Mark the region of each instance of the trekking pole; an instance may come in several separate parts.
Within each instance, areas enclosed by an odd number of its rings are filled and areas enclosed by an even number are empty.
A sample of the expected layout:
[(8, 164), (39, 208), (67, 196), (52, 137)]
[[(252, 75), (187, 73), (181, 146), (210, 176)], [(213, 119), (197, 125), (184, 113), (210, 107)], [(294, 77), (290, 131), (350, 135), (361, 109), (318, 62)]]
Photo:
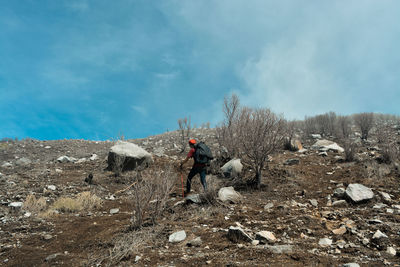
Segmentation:
[(181, 171), (181, 178), (182, 192), (182, 196), (184, 199), (184, 192), (183, 179), (183, 174)]

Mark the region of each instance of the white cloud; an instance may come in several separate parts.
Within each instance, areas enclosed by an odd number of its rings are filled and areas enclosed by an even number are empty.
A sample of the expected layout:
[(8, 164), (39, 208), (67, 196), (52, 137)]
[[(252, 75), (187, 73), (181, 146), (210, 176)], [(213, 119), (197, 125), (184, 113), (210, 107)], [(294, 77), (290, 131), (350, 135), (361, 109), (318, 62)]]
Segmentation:
[(143, 106), (134, 105), (130, 107), (136, 112), (143, 116), (147, 116), (148, 114), (148, 113), (147, 109)]

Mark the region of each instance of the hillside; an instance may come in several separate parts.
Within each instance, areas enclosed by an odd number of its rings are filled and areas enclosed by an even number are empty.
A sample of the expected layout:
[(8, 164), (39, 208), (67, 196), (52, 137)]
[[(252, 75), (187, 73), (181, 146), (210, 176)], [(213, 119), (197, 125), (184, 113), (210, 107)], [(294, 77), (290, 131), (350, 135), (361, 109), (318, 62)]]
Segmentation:
[[(216, 201), (200, 204), (184, 201), (181, 195), (181, 175), (176, 165), (186, 156), (180, 152), (180, 137), (178, 132), (170, 132), (142, 139), (129, 140), (153, 154), (154, 162), (149, 169), (169, 169), (174, 183), (173, 190), (168, 199), (166, 208), (155, 225), (147, 223), (139, 230), (131, 228), (134, 200), (130, 186), (136, 177), (136, 172), (122, 173), (119, 177), (106, 169), (108, 152), (115, 142), (107, 141), (69, 140), (46, 141), (28, 140), (0, 143), (0, 261), (2, 266), (251, 266), (340, 266), (347, 263), (355, 263), (361, 266), (400, 266), (400, 202), (399, 183), (400, 173), (398, 165), (379, 163), (379, 145), (373, 142), (361, 144), (357, 149), (357, 161), (343, 162), (343, 153), (328, 151), (325, 155), (309, 147), (317, 140), (303, 140), (303, 146), (309, 150), (301, 153), (282, 150), (273, 154), (267, 168), (263, 173), (261, 189), (253, 189), (216, 173), (207, 176), (211, 190), (217, 190), (223, 186), (233, 186), (244, 197), (240, 203), (231, 203)], [(30, 196), (45, 199), (44, 206), (48, 207), (63, 197), (75, 198), (81, 192), (89, 192), (102, 200), (101, 204), (91, 210), (61, 211), (54, 213), (35, 212), (19, 206)], [(373, 199), (356, 204), (340, 195), (338, 188), (346, 189), (351, 184), (361, 184), (373, 190)], [(264, 242), (250, 241), (231, 241), (229, 230), (230, 226), (239, 227), (253, 239), (259, 231), (270, 231), (274, 237)], [(206, 141), (218, 157), (219, 150), (213, 129), (195, 129), (191, 137)], [(182, 230), (187, 234), (185, 240), (175, 243), (169, 242), (170, 235)], [(195, 193), (201, 193), (202, 189), (197, 175), (193, 180)], [(92, 185), (84, 181), (90, 173), (94, 176)], [(246, 179), (252, 174), (246, 168), (243, 175)], [(188, 163), (183, 175), (184, 180), (190, 168)], [(62, 161), (61, 156), (71, 157)]]

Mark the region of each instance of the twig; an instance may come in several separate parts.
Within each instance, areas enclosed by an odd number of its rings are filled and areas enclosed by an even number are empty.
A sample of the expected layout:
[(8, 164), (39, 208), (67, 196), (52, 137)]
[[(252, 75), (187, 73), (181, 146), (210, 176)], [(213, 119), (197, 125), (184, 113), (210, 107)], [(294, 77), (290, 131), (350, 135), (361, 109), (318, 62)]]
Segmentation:
[(115, 194), (121, 193), (124, 192), (130, 188), (138, 182), (136, 180), (135, 182), (131, 184), (127, 187), (114, 193)]

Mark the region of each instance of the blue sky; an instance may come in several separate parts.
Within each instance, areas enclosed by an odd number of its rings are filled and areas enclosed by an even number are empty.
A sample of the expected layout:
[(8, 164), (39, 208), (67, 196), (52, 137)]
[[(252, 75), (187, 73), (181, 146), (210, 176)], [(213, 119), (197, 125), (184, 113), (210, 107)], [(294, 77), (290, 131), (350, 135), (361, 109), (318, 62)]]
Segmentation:
[(337, 1), (202, 0), (153, 0), (64, 0), (0, 0), (0, 137), (29, 137), (43, 140), (73, 138), (100, 140), (115, 138), (123, 134), (126, 138), (139, 138), (177, 129), (177, 119), (190, 116), (194, 125), (209, 122), (214, 125), (222, 120), (222, 103), (224, 96), (234, 92), (239, 95), (242, 104), (254, 107), (267, 107), (289, 119), (298, 119), (331, 111), (344, 115), (361, 112), (400, 113), (400, 1), (377, 0)]

